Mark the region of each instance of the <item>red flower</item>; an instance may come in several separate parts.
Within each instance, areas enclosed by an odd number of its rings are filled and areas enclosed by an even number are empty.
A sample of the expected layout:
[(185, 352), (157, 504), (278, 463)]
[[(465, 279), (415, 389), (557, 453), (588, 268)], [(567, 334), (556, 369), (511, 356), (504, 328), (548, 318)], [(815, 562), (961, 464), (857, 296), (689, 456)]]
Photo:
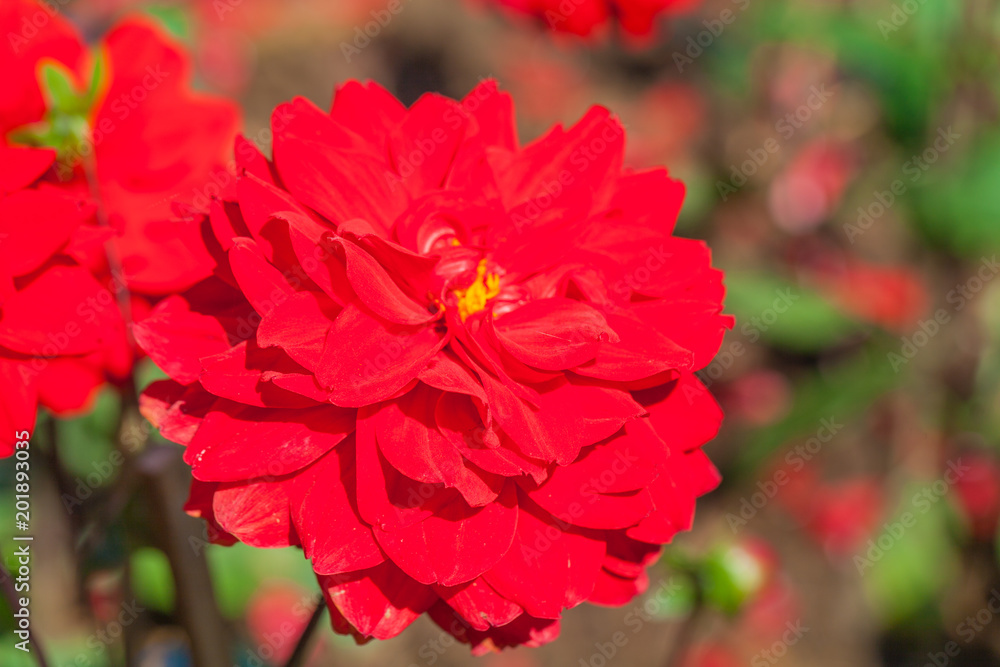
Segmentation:
[(974, 538), (986, 542), (994, 539), (1000, 517), (1000, 466), (994, 457), (982, 452), (974, 452), (963, 457), (970, 472), (958, 477), (955, 483), (958, 505), (967, 521)]
[(663, 15), (675, 15), (691, 11), (699, 4), (699, 0), (493, 0), (508, 9), (534, 17), (545, 24), (550, 30), (587, 37), (606, 30), (609, 24), (616, 21), (624, 32), (631, 36), (646, 37), (655, 31), (657, 19)]
[(0, 147), (0, 258), (0, 438), (0, 458), (13, 454), (16, 432), (32, 430), (38, 401), (55, 410), (72, 406), (82, 387), (90, 387), (102, 364), (110, 360), (109, 340), (124, 340), (125, 330), (117, 309), (92, 312), (90, 317), (81, 317), (77, 308), (100, 295), (101, 286), (91, 273), (72, 258), (74, 253), (89, 237), (81, 228), (93, 209), (89, 205), (51, 185), (38, 181), (56, 160), (54, 151)]
[[(124, 284), (132, 294), (154, 298), (192, 285), (210, 275), (215, 263), (200, 242), (199, 228), (171, 220), (171, 203), (195, 197), (211, 170), (221, 171), (226, 149), (234, 134), (237, 118), (234, 105), (191, 93), (186, 58), (156, 29), (141, 22), (126, 22), (108, 33), (102, 45), (110, 71), (91, 109), (81, 109), (79, 120), (89, 128), (89, 137), (57, 158), (54, 151), (12, 147), (26, 129), (52, 118), (38, 80), (40, 64), (56, 63), (85, 90), (93, 57), (67, 20), (34, 1), (9, 0), (0, 7), (0, 29), (6, 37), (0, 50), (0, 66), (7, 84), (0, 93), (0, 181), (0, 235), (0, 306), (0, 372), (3, 376), (3, 417), (0, 456), (9, 455), (14, 430), (32, 430), (38, 401), (58, 415), (82, 409), (105, 379), (122, 379), (130, 373), (133, 354), (127, 342), (118, 293)], [(136, 298), (130, 303), (133, 317), (140, 317), (150, 309), (150, 302)], [(96, 175), (96, 201), (85, 174), (84, 161), (91, 160)], [(107, 260), (106, 243), (121, 264), (121, 273), (113, 277)]]
[(623, 172), (623, 128), (606, 110), (595, 108), (569, 130), (558, 127), (526, 147), (516, 142), (511, 99), (486, 82), (459, 103), (433, 94), (407, 110), (379, 86), (348, 83), (339, 90), (329, 115), (301, 98), (278, 108), (273, 117), (274, 159), (271, 163), (241, 139), (235, 150), (243, 172), (231, 196), (213, 203), (209, 220), (218, 275), (182, 296), (167, 298), (134, 330), (138, 342), (173, 379), (152, 385), (143, 399), (144, 411), (165, 436), (185, 445), (195, 479), (187, 511), (208, 521), (214, 541), (269, 547), (302, 545), (329, 600), (335, 629), (361, 639), (394, 637), (423, 612), (478, 652), (502, 646), (545, 643), (556, 637), (561, 610), (583, 602), (622, 605), (647, 586), (645, 570), (676, 532), (690, 528), (696, 498), (718, 484), (717, 472), (699, 448), (717, 432), (722, 413), (693, 372), (709, 363), (732, 319), (719, 315), (724, 286), (704, 244), (670, 236), (684, 188), (663, 171)]

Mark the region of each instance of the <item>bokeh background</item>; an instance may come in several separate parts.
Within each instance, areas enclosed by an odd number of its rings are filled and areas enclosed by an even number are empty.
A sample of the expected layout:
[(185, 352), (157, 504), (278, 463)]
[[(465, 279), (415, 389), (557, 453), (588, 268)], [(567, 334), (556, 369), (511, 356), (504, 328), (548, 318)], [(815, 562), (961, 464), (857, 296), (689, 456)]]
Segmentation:
[[(565, 614), (561, 640), (540, 649), (521, 649), (476, 659), (424, 617), (395, 640), (360, 647), (332, 633), (324, 616), (309, 650), (308, 665), (536, 667), (803, 665), (901, 666), (1000, 665), (1000, 579), (996, 539), (1000, 500), (1000, 176), (1000, 3), (993, 0), (705, 0), (693, 13), (666, 21), (653, 38), (554, 36), (536, 22), (500, 13), (484, 0), (403, 0), (385, 22), (385, 0), (198, 0), (150, 5), (128, 0), (70, 0), (58, 6), (92, 39), (128, 11), (150, 13), (191, 49), (201, 88), (234, 97), (243, 104), (247, 136), (267, 150), (270, 109), (297, 94), (328, 106), (334, 86), (349, 78), (374, 78), (409, 104), (429, 90), (460, 98), (482, 78), (495, 78), (515, 99), (522, 139), (532, 139), (554, 123), (574, 122), (594, 102), (610, 107), (627, 126), (627, 163), (637, 167), (665, 165), (689, 187), (678, 234), (707, 240), (728, 280), (727, 310), (739, 318), (715, 362), (701, 374), (727, 412), (721, 435), (705, 449), (724, 473), (723, 486), (700, 502), (694, 531), (678, 538), (652, 573), (649, 592), (623, 609), (580, 607)], [(42, 420), (35, 440), (45, 459), (35, 477), (34, 624), (55, 666), (188, 666), (192, 639), (231, 644), (233, 666), (283, 665), (309, 620), (318, 590), (300, 551), (208, 546), (200, 523), (180, 516), (188, 478), (174, 447), (154, 434), (133, 464), (121, 465), (114, 446), (121, 400), (108, 389), (90, 413), (68, 421)], [(35, 664), (14, 648), (9, 614), (0, 615), (0, 666)], [(2, 507), (12, 507), (13, 460), (0, 463)], [(138, 444), (150, 427), (127, 422)], [(9, 544), (12, 521), (2, 521), (0, 543)], [(144, 368), (143, 382), (159, 377), (156, 368)]]

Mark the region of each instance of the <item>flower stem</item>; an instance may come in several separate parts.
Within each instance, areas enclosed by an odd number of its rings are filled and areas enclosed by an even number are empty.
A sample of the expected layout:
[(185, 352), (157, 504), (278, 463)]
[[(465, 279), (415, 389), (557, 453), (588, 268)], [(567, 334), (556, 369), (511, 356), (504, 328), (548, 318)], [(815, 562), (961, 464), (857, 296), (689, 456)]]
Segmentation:
[(691, 612), (679, 626), (664, 663), (664, 667), (680, 667), (686, 658), (700, 622), (704, 606), (699, 599), (692, 608)]
[(300, 637), (293, 653), (284, 667), (301, 667), (305, 664), (306, 654), (312, 636), (319, 624), (319, 622), (326, 607), (325, 598), (321, 595), (309, 621)]
[[(114, 247), (112, 239), (105, 242), (105, 253), (109, 269), (116, 287), (115, 291), (119, 308), (126, 325), (126, 333), (130, 346), (134, 345), (131, 329), (132, 318), (131, 299), (120, 260)], [(83, 168), (91, 198), (96, 206), (96, 216), (99, 226), (110, 228), (110, 223), (103, 202), (98, 178), (96, 161), (92, 151), (88, 156), (83, 158)]]

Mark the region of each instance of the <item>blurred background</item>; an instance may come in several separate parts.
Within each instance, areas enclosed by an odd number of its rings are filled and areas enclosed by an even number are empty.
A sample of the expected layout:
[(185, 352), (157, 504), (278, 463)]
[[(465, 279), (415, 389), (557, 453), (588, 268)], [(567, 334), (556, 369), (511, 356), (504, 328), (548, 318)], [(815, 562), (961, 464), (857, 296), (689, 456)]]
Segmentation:
[[(654, 37), (638, 40), (613, 31), (588, 39), (549, 33), (540, 22), (503, 13), (484, 0), (402, 0), (385, 21), (386, 0), (196, 0), (148, 5), (129, 0), (68, 0), (59, 7), (93, 40), (126, 12), (150, 13), (190, 48), (201, 88), (234, 97), (243, 103), (247, 136), (267, 150), (271, 108), (298, 94), (327, 107), (336, 84), (349, 78), (374, 78), (408, 104), (429, 90), (460, 98), (482, 78), (495, 78), (515, 99), (522, 140), (537, 136), (555, 122), (574, 122), (594, 102), (611, 108), (627, 126), (627, 162), (634, 167), (665, 165), (689, 187), (678, 234), (707, 240), (728, 280), (727, 311), (738, 317), (715, 362), (701, 373), (727, 414), (721, 435), (705, 448), (724, 474), (723, 486), (700, 501), (694, 531), (679, 537), (652, 571), (649, 592), (621, 610), (584, 606), (565, 613), (561, 640), (540, 649), (521, 649), (476, 659), (424, 617), (395, 640), (361, 646), (332, 633), (324, 616), (305, 665), (564, 667), (646, 666), (815, 665), (889, 666), (1000, 665), (1000, 574), (996, 539), (1000, 506), (1000, 227), (1000, 4), (994, 0), (706, 0), (690, 13), (661, 22)], [(177, 603), (194, 588), (207, 615), (216, 603), (225, 620), (217, 641), (234, 645), (231, 665), (283, 665), (309, 619), (319, 591), (301, 551), (209, 546), (200, 522), (179, 517), (188, 481), (164, 440), (135, 466), (121, 467), (113, 443), (121, 405), (109, 389), (90, 414), (57, 423), (43, 417), (35, 440), (46, 458), (35, 478), (34, 624), (55, 666), (188, 666), (191, 623)], [(35, 664), (14, 647), (9, 614), (0, 615), (0, 666)], [(193, 553), (205, 579), (175, 583), (170, 564), (178, 550)], [(13, 460), (0, 462), (0, 495), (12, 498)], [(158, 525), (162, 515), (177, 516), (177, 526)]]

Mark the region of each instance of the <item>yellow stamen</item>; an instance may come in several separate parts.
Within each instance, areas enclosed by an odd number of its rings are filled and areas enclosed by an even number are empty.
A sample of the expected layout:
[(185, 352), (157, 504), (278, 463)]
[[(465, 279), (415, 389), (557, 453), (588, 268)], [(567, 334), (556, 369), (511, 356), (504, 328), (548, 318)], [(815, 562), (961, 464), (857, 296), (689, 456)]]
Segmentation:
[(493, 273), (487, 274), (487, 263), (484, 258), (477, 266), (477, 276), (474, 282), (467, 288), (453, 291), (458, 298), (458, 309), (461, 320), (464, 322), (468, 316), (484, 309), (490, 299), (498, 295), (500, 290), (498, 275)]

